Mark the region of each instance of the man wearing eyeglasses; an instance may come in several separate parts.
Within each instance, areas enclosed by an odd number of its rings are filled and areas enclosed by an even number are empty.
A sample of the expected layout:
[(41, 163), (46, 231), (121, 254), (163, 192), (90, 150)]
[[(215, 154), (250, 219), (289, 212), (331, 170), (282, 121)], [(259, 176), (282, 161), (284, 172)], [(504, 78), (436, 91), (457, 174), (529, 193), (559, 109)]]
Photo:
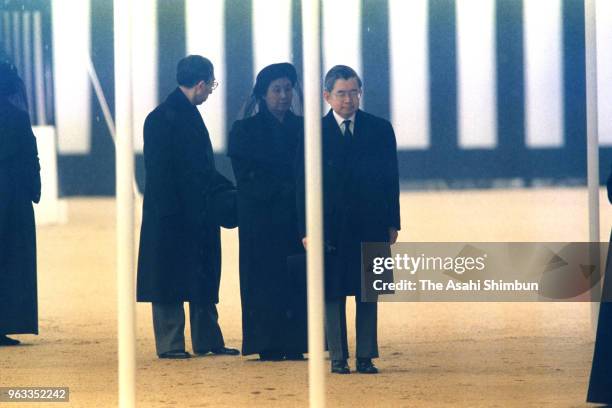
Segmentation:
[[(323, 96), (332, 109), (322, 120), (322, 147), (325, 257), (326, 315), (325, 327), (331, 362), (331, 373), (349, 374), (346, 317), (346, 296), (355, 296), (356, 306), (356, 372), (375, 375), (378, 371), (371, 359), (378, 357), (377, 332), (377, 303), (361, 302), (361, 242), (382, 242), (395, 243), (400, 228), (399, 185), (395, 135), (391, 123), (359, 109), (362, 92), (362, 83), (357, 73), (348, 66), (336, 65), (326, 73)], [(297, 155), (298, 215), (304, 246), (308, 247), (305, 235), (304, 178), (303, 149)]]
[(144, 156), (146, 175), (138, 265), (137, 298), (139, 302), (151, 302), (156, 349), (159, 358), (182, 359), (192, 356), (185, 349), (184, 329), (185, 321), (183, 302), (189, 302), (192, 347), (195, 354), (212, 354), (238, 355), (238, 350), (226, 348), (218, 321), (217, 308), (221, 269), (221, 251), (219, 223), (208, 205), (210, 192), (221, 184), (232, 186), (215, 168), (213, 152), (208, 132), (196, 105), (204, 103), (217, 86), (212, 63), (202, 56), (192, 55), (180, 60), (177, 67), (177, 87), (164, 102), (148, 115), (144, 125)]

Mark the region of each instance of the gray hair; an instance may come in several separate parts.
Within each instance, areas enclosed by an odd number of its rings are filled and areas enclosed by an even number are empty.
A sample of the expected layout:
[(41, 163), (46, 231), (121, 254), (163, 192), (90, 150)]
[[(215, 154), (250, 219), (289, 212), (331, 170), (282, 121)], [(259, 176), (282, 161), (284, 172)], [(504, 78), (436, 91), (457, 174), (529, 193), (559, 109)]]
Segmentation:
[(330, 69), (327, 73), (325, 77), (324, 83), (324, 87), (325, 91), (330, 92), (333, 90), (335, 83), (338, 79), (342, 79), (347, 80), (352, 78), (356, 78), (360, 90), (362, 86), (362, 82), (359, 76), (353, 69), (348, 66), (342, 65), (336, 65)]

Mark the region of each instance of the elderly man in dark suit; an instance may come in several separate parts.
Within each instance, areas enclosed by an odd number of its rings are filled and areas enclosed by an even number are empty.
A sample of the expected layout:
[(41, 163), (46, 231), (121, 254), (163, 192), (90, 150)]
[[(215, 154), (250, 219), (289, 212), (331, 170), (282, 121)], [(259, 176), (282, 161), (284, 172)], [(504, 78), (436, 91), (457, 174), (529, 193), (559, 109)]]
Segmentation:
[(177, 68), (177, 87), (162, 104), (149, 114), (144, 124), (144, 154), (146, 177), (138, 264), (137, 297), (139, 302), (152, 302), (153, 322), (157, 353), (160, 358), (182, 359), (192, 356), (185, 351), (184, 328), (185, 320), (183, 302), (189, 301), (192, 347), (195, 354), (215, 354), (238, 355), (238, 350), (226, 348), (218, 322), (217, 304), (221, 270), (221, 251), (219, 223), (209, 205), (211, 192), (218, 189), (219, 184), (230, 184), (215, 168), (213, 152), (208, 131), (196, 106), (203, 103), (217, 86), (212, 63), (204, 57), (193, 55), (181, 59)]
[[(346, 317), (346, 296), (356, 296), (356, 308), (357, 372), (375, 375), (378, 371), (371, 359), (378, 357), (377, 332), (377, 303), (361, 301), (361, 242), (382, 242), (395, 243), (400, 227), (399, 188), (396, 143), (394, 132), (389, 122), (360, 110), (359, 105), (362, 92), (362, 82), (356, 72), (348, 66), (334, 66), (325, 76), (324, 98), (332, 108), (322, 121), (322, 142), (324, 225), (324, 237), (326, 248), (325, 274), (326, 294), (326, 333), (331, 359), (331, 372), (341, 374), (349, 374)], [(308, 247), (305, 229), (303, 145), (297, 156), (298, 215), (304, 246)]]

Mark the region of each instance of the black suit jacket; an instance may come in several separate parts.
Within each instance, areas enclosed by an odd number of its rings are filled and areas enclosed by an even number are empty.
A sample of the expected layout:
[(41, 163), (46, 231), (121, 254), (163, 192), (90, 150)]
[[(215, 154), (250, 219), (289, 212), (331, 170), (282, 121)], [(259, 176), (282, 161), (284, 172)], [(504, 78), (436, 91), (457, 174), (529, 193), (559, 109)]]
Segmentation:
[[(395, 133), (391, 125), (388, 121), (359, 110), (356, 114), (352, 140), (345, 140), (331, 110), (322, 120), (322, 155), (323, 177), (324, 237), (328, 249), (327, 256), (333, 257), (333, 261), (326, 260), (326, 292), (327, 298), (346, 295), (357, 295), (361, 293), (361, 242), (389, 242), (389, 228), (400, 229), (399, 184)], [(301, 142), (296, 161), (298, 219), (301, 235), (305, 237), (304, 150)]]

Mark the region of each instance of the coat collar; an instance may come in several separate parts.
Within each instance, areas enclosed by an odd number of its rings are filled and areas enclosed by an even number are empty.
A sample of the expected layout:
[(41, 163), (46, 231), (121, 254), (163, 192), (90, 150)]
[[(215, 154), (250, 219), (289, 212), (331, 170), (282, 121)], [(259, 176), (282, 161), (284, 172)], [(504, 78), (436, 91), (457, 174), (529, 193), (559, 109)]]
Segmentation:
[(199, 112), (196, 106), (192, 105), (184, 94), (178, 86), (171, 94), (167, 97), (166, 102), (173, 107), (178, 110), (193, 112)]
[(353, 122), (353, 126), (354, 128), (355, 116), (356, 118), (356, 113), (355, 113), (350, 117), (346, 119), (342, 117), (338, 114), (332, 110), (332, 115), (335, 119), (339, 127), (343, 124), (345, 120), (349, 120), (349, 121)]
[(282, 123), (271, 113), (266, 109), (260, 111), (254, 116), (259, 120), (271, 126), (276, 127), (290, 129), (295, 130), (296, 126), (300, 126), (301, 124), (297, 116), (291, 111), (287, 111), (284, 119)]

